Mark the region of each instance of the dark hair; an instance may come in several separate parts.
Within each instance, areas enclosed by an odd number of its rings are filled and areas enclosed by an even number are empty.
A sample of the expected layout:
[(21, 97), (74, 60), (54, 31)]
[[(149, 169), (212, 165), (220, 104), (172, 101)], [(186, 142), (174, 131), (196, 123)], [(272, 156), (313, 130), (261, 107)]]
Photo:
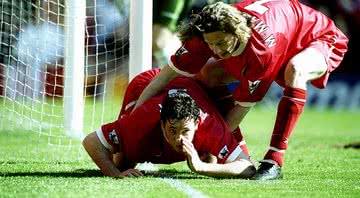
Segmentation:
[(161, 113), (160, 114), (160, 118), (162, 121), (173, 120), (180, 120), (185, 119), (192, 118), (196, 121), (200, 113), (200, 109), (199, 108), (192, 97), (184, 91), (180, 91), (176, 90), (175, 92), (168, 94), (165, 100), (162, 105)]
[(202, 33), (209, 33), (213, 32), (220, 31), (233, 34), (237, 36), (242, 42), (246, 43), (251, 34), (251, 29), (249, 28), (251, 17), (247, 14), (241, 12), (231, 5), (225, 4), (222, 2), (217, 2), (217, 3), (205, 6), (201, 12), (197, 14), (192, 14), (189, 22), (181, 24), (178, 29), (178, 36), (182, 43), (189, 39), (196, 37), (202, 38)]

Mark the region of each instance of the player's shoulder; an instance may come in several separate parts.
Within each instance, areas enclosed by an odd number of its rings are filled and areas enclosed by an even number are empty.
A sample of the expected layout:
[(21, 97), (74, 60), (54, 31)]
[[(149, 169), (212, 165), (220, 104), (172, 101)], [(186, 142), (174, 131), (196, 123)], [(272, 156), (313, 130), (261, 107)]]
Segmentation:
[(195, 135), (193, 142), (195, 147), (201, 149), (206, 152), (210, 152), (214, 155), (218, 155), (218, 152), (224, 144), (233, 143), (230, 141), (232, 137), (233, 138), (229, 128), (227, 126), (225, 122), (222, 118), (217, 116), (216, 114), (212, 114), (208, 112), (205, 113), (208, 113), (203, 121), (199, 123), (198, 129)]
[(209, 107), (208, 111), (202, 109), (199, 118), (200, 120), (198, 130), (200, 134), (204, 134), (203, 138), (211, 138), (209, 139), (217, 138), (221, 138), (223, 134), (227, 132), (227, 127), (225, 122), (221, 116), (215, 109)]

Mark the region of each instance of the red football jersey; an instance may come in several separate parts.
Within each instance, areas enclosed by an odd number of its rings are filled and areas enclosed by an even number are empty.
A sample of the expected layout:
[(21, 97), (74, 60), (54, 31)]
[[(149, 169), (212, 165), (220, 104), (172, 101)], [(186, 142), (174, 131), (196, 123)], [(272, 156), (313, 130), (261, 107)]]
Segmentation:
[(242, 151), (223, 119), (216, 109), (213, 103), (203, 90), (193, 79), (184, 77), (178, 77), (169, 83), (163, 92), (147, 101), (130, 114), (133, 105), (128, 105), (136, 100), (144, 88), (160, 70), (150, 70), (139, 75), (130, 83), (126, 93), (121, 113), (118, 120), (112, 123), (106, 124), (97, 130), (97, 135), (104, 146), (111, 150), (118, 151), (118, 146), (122, 144), (122, 149), (125, 155), (126, 159), (135, 162), (147, 162), (167, 164), (185, 160), (185, 156), (176, 152), (167, 142), (164, 138), (160, 126), (160, 115), (161, 105), (165, 98), (169, 90), (182, 89), (186, 89), (187, 93), (194, 99), (201, 110), (200, 121), (199, 125), (192, 142), (199, 153), (210, 153), (217, 156), (219, 163), (231, 162), (237, 158)]
[(347, 49), (348, 38), (339, 30), (331, 20), (321, 13), (294, 0), (285, 1), (281, 0), (263, 0), (259, 1), (251, 0), (245, 0), (245, 1), (232, 5), (239, 10), (252, 16), (252, 35), (244, 50), (240, 55), (221, 60), (218, 56), (213, 53), (204, 41), (200, 38), (194, 38), (185, 42), (171, 58), (169, 66), (180, 74), (192, 76), (199, 72), (206, 63), (210, 57), (214, 57), (225, 70), (240, 81), (239, 86), (234, 90), (233, 98), (239, 102), (256, 102), (262, 100), (272, 82), (275, 81), (282, 86), (284, 85), (283, 73), (286, 65), (292, 57), (306, 48), (312, 47), (320, 51), (324, 56), (328, 65), (328, 73), (318, 80), (313, 81), (314, 85), (319, 88), (324, 88), (327, 82), (328, 74), (336, 68), (340, 63)]

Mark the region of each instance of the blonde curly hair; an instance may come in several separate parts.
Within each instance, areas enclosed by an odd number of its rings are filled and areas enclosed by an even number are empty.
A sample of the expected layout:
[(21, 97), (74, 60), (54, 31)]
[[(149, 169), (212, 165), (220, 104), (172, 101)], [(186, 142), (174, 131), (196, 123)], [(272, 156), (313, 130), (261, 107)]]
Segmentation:
[(239, 38), (241, 43), (247, 43), (247, 42), (251, 35), (251, 28), (249, 27), (251, 23), (251, 16), (245, 13), (241, 12), (234, 7), (230, 5), (226, 4), (222, 2), (218, 2), (213, 4), (205, 6), (200, 13), (196, 14), (192, 14), (190, 22), (181, 24), (178, 29), (178, 36), (182, 43), (183, 42), (194, 37), (203, 38), (202, 34), (220, 31), (233, 34)]

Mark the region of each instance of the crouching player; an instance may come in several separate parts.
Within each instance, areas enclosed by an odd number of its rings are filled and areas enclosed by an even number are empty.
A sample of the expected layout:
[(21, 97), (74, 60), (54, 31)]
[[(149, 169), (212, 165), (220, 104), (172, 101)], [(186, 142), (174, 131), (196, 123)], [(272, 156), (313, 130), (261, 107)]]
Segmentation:
[[(249, 160), (247, 153), (243, 152), (238, 142), (232, 134), (212, 102), (201, 87), (192, 78), (177, 77), (158, 95), (148, 100), (132, 112), (137, 99), (143, 90), (160, 70), (156, 69), (145, 72), (134, 78), (127, 88), (119, 118), (114, 122), (104, 125), (96, 131), (87, 135), (83, 141), (84, 147), (92, 159), (105, 175), (114, 177), (135, 176), (143, 176), (141, 172), (135, 169), (136, 163), (149, 162), (157, 164), (169, 164), (187, 160), (190, 169), (198, 174), (215, 177), (232, 177), (249, 178), (253, 176), (256, 170), (254, 166)], [(202, 156), (210, 156), (211, 161), (203, 160)]]

